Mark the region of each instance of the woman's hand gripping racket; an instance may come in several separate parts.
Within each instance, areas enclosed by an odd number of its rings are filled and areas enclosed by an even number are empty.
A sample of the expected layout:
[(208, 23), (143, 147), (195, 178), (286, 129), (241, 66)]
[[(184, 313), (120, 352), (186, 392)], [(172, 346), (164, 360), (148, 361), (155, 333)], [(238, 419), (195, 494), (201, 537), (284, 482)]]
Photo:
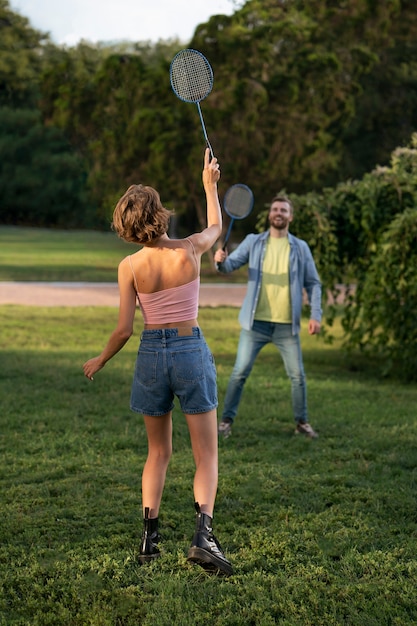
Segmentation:
[(212, 89), (213, 85), (213, 71), (208, 61), (203, 54), (198, 51), (191, 49), (183, 49), (173, 58), (170, 68), (170, 80), (172, 88), (177, 97), (185, 102), (197, 104), (199, 114), (204, 135), (206, 142), (212, 157), (214, 156), (212, 148), (208, 138), (200, 106), (200, 102), (208, 96)]
[(246, 185), (238, 183), (230, 187), (226, 192), (224, 199), (224, 209), (225, 211), (231, 219), (224, 242), (222, 250), (224, 251), (230, 236), (233, 224), (236, 219), (241, 220), (248, 216), (252, 212), (254, 201), (253, 191)]

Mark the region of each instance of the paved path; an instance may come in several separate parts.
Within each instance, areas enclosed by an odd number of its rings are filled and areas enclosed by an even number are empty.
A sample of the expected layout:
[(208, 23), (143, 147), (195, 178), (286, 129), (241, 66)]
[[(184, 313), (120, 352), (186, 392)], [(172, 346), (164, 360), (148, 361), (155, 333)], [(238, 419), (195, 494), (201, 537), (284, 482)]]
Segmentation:
[[(119, 306), (119, 297), (117, 283), (76, 283), (70, 282), (66, 283), (58, 282), (53, 283), (45, 282), (0, 282), (0, 304), (12, 304), (42, 306)], [(246, 284), (224, 283), (202, 283), (200, 289), (200, 298), (199, 303), (201, 307), (231, 306), (240, 307), (246, 292)]]

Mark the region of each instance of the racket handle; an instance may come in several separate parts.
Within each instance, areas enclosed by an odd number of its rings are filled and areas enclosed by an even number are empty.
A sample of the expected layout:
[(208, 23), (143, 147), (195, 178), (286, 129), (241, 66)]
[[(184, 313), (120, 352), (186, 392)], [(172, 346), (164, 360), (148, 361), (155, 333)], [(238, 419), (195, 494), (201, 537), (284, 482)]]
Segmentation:
[(229, 239), (231, 232), (232, 227), (234, 220), (233, 218), (232, 218), (229, 224), (225, 239), (223, 245), (222, 250), (225, 251), (226, 249), (227, 243)]
[(214, 158), (214, 154), (210, 143), (206, 137), (206, 143), (208, 148), (209, 148), (212, 160)]
[(199, 102), (196, 102), (197, 106), (203, 131), (207, 146), (209, 149), (211, 154), (211, 158), (214, 158), (214, 154), (210, 143), (208, 137), (205, 126), (201, 109)]

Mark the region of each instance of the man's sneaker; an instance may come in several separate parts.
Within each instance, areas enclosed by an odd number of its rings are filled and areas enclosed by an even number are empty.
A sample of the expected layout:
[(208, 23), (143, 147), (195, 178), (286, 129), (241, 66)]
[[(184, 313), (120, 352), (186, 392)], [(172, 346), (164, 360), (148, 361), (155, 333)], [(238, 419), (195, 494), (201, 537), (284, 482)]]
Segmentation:
[(231, 434), (231, 430), (232, 422), (229, 420), (223, 420), (219, 423), (218, 430), (218, 434), (225, 439), (229, 437)]
[(303, 434), (310, 438), (316, 438), (319, 436), (318, 435), (314, 430), (309, 423), (305, 423), (299, 422), (295, 430), (295, 434)]

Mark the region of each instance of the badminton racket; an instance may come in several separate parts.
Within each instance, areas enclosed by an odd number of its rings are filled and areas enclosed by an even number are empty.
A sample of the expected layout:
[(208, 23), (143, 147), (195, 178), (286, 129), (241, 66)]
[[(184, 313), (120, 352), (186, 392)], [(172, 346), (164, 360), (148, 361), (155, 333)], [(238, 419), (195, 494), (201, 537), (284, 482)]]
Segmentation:
[(224, 251), (229, 239), (234, 221), (243, 219), (249, 215), (253, 209), (254, 199), (253, 192), (247, 185), (238, 183), (231, 186), (226, 192), (224, 199), (224, 210), (231, 219), (224, 242), (223, 249)]
[(212, 89), (213, 85), (213, 72), (209, 62), (201, 52), (193, 49), (183, 49), (175, 55), (171, 63), (170, 70), (170, 80), (172, 89), (178, 98), (187, 103), (195, 103), (197, 106), (204, 135), (207, 145), (210, 150), (211, 156), (214, 157), (213, 151), (209, 141), (201, 109), (200, 102), (208, 96)]

